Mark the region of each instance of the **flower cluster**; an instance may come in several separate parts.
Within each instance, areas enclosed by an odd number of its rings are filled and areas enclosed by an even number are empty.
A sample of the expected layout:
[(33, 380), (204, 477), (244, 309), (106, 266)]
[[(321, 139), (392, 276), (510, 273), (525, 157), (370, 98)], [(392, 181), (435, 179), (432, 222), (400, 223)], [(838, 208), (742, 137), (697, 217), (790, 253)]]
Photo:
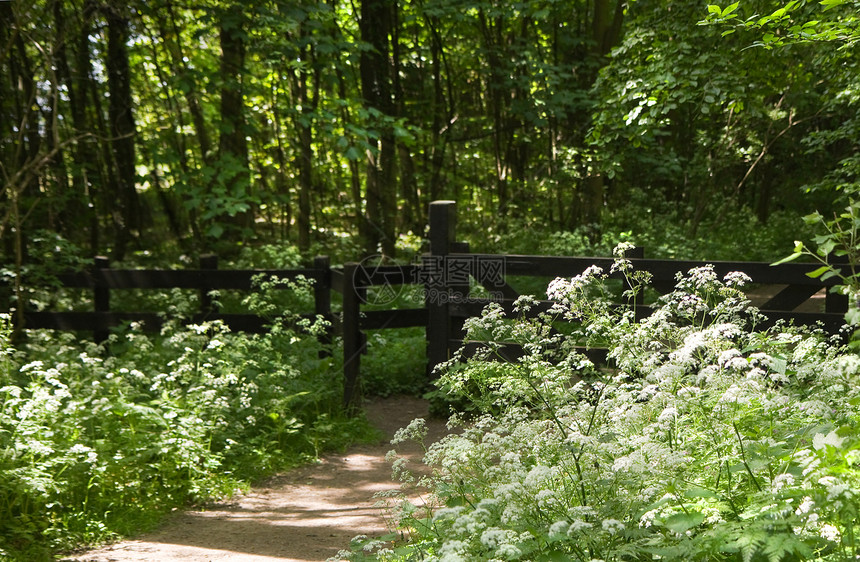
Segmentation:
[(9, 345), (8, 318), (0, 317), (0, 559), (38, 560), (51, 558), (51, 551), (108, 539), (139, 529), (143, 519), (188, 502), (231, 494), (245, 479), (313, 454), (327, 441), (346, 438), (357, 424), (333, 418), (342, 407), (337, 387), (338, 373), (327, 358), (320, 359), (317, 339), (283, 327), (264, 335), (233, 334), (224, 325), (214, 322), (183, 328), (171, 322), (157, 337), (134, 328), (111, 335), (106, 348), (77, 341), (72, 334), (31, 333), (26, 346), (17, 351)]
[[(557, 303), (552, 316), (506, 318), (498, 306), (468, 326), (472, 337), (501, 333), (522, 343), (526, 354), (514, 363), (501, 363), (490, 355), (452, 361), (440, 378), (441, 387), (470, 401), (478, 415), (466, 419), (460, 430), (429, 446), (425, 461), (434, 467), (432, 502), (403, 511), (400, 526), (411, 533), (409, 543), (378, 560), (624, 560), (661, 558), (679, 560), (841, 560), (858, 557), (854, 540), (860, 508), (860, 440), (855, 429), (860, 417), (860, 359), (821, 334), (780, 325), (765, 331), (756, 329), (758, 314), (739, 289), (749, 278), (733, 272), (721, 280), (708, 266), (679, 277), (675, 291), (661, 299), (651, 317), (635, 322), (628, 312), (596, 305), (593, 298), (604, 278), (595, 267), (574, 278), (553, 281), (547, 293)], [(602, 341), (608, 349), (609, 367), (598, 369), (575, 350), (583, 334)], [(558, 317), (579, 319), (582, 328), (563, 337), (545, 328)], [(630, 274), (629, 264), (618, 266)]]

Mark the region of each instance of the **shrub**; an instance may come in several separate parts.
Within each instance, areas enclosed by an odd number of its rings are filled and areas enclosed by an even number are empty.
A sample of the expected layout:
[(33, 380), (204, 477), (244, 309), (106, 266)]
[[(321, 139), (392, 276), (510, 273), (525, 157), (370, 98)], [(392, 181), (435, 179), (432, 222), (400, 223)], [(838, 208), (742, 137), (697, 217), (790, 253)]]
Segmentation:
[[(452, 359), (440, 377), (440, 386), (452, 396), (469, 398), (479, 413), (471, 419), (455, 414), (450, 422), (462, 429), (429, 446), (425, 460), (435, 469), (423, 482), (432, 492), (425, 504), (402, 500), (395, 513), (401, 532), (408, 533), (409, 542), (368, 544), (350, 554), (352, 559), (409, 560), (712, 560), (763, 561), (856, 559), (860, 485), (858, 421), (860, 417), (860, 359), (825, 334), (784, 325), (760, 329), (760, 316), (739, 289), (748, 278), (739, 272), (720, 280), (709, 266), (679, 276), (675, 291), (661, 299), (652, 316), (637, 322), (631, 308), (617, 309), (604, 296), (605, 276), (598, 268), (551, 283), (547, 294), (555, 303), (550, 312), (529, 320), (530, 299), (520, 299), (517, 318), (509, 319), (495, 306), (468, 324), (469, 339), (517, 342), (527, 351), (517, 363), (497, 362), (492, 342), (479, 357)], [(578, 351), (583, 343), (606, 345), (610, 367), (599, 368)], [(639, 290), (646, 280), (620, 258), (616, 263)], [(559, 320), (579, 322), (566, 336), (551, 329)]]
[[(320, 347), (314, 335), (322, 326), (311, 322), (296, 328), (283, 317), (274, 317), (269, 332), (260, 335), (234, 334), (219, 321), (186, 327), (171, 323), (159, 335), (147, 335), (134, 326), (111, 335), (105, 347), (78, 341), (72, 334), (31, 333), (28, 345), (17, 352), (9, 346), (7, 321), (0, 331), (0, 555), (23, 560), (50, 559), (55, 551), (106, 540), (152, 526), (166, 510), (228, 495), (255, 477), (314, 458), (325, 448), (340, 447), (370, 433), (367, 424), (341, 415), (342, 387), (338, 368), (331, 357), (320, 358)], [(248, 298), (247, 306), (258, 309), (264, 305), (258, 295)]]

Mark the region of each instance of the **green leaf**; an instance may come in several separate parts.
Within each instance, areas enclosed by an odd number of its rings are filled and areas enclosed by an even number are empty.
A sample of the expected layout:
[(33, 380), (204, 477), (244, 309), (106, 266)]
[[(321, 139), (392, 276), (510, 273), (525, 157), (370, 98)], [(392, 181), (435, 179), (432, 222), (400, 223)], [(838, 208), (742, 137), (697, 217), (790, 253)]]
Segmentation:
[(775, 266), (790, 262), (796, 259), (803, 254), (800, 252), (796, 252), (782, 259), (777, 261), (770, 264), (771, 266)]
[(223, 226), (218, 223), (214, 223), (207, 229), (207, 235), (214, 238), (219, 238), (223, 234), (224, 230)]
[(694, 512), (689, 513), (679, 513), (671, 516), (663, 523), (667, 528), (676, 533), (684, 533), (688, 530), (699, 525), (704, 521), (705, 517), (702, 513)]
[(719, 5), (708, 5), (707, 7), (709, 13), (718, 15), (722, 15), (722, 11)]
[(823, 216), (817, 211), (813, 213), (802, 217), (802, 219), (806, 224), (810, 225), (814, 225), (819, 223), (823, 220)]
[(824, 10), (828, 10), (834, 7), (844, 4), (847, 0), (823, 0), (819, 3), (826, 8)]
[(771, 366), (774, 371), (780, 374), (785, 374), (787, 369), (787, 360), (784, 356), (774, 355), (773, 354)]
[(554, 551), (549, 553), (544, 553), (540, 555), (535, 559), (539, 562), (564, 562), (570, 560), (570, 555), (564, 552), (558, 551)]
[(731, 4), (725, 8), (722, 13), (723, 16), (730, 14), (735, 11), (738, 7), (739, 6), (739, 2), (734, 2), (736, 3)]
[(712, 499), (719, 498), (717, 494), (711, 490), (703, 488), (697, 487), (693, 487), (684, 492), (684, 497), (691, 499), (694, 498), (707, 498)]
[(830, 266), (822, 266), (811, 272), (806, 273), (807, 276), (814, 279), (819, 277), (826, 272), (830, 270)]

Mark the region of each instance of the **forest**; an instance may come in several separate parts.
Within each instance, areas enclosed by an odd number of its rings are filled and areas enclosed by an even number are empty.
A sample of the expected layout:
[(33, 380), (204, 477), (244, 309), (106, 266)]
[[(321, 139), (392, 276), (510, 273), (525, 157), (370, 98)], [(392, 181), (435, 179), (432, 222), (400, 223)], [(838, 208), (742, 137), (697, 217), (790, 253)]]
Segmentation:
[[(219, 321), (188, 324), (200, 297), (178, 289), (147, 295), (114, 291), (114, 304), (152, 307), (164, 313), (164, 327), (155, 334), (132, 322), (93, 343), (92, 334), (25, 329), (15, 311), (90, 306), (84, 293), (58, 288), (56, 274), (91, 267), (94, 256), (106, 256), (112, 267), (184, 267), (217, 253), (223, 268), (296, 269), (320, 254), (339, 264), (370, 258), (413, 263), (427, 247), (428, 205), (446, 199), (458, 205), (458, 235), (478, 252), (612, 257), (630, 292), (617, 295), (600, 267), (534, 288), (556, 304), (541, 317), (523, 315), (535, 302), (523, 296), (512, 315), (493, 305), (465, 324), (466, 339), (520, 342), (528, 352), (515, 363), (495, 362), (492, 345), (472, 358), (456, 354), (426, 382), (421, 328), (368, 337), (362, 376), (365, 394), (424, 393), (463, 426), (461, 432), (427, 447), (432, 502), (401, 509), (398, 540), (373, 541), (341, 554), (350, 560), (720, 560), (733, 561), (856, 560), (860, 527), (860, 367), (857, 337), (779, 323), (767, 329), (741, 289), (750, 281), (741, 271), (720, 278), (706, 266), (678, 276), (676, 290), (650, 302), (656, 313), (644, 320), (634, 310), (650, 279), (624, 256), (635, 245), (652, 257), (705, 260), (818, 261), (815, 277), (838, 278), (850, 303), (847, 324), (860, 325), (860, 51), (860, 0), (743, 0), (725, 5), (681, 0), (248, 0), (29, 0), (0, 0), (0, 482), (0, 560), (51, 560), (76, 549), (155, 527), (170, 510), (226, 496), (259, 478), (377, 436), (364, 418), (347, 416), (342, 407), (342, 365), (324, 319), (298, 320), (314, 301), (310, 280), (259, 279), (252, 294), (209, 293), (212, 307), (258, 313), (269, 321), (265, 334), (238, 333)], [(596, 366), (576, 349), (593, 345), (606, 347), (611, 369)], [(420, 422), (400, 436), (421, 441)]]
[(87, 255), (108, 255), (117, 262), (140, 252), (191, 253), (265, 242), (289, 243), (303, 252), (349, 246), (351, 253), (396, 255), (398, 242), (425, 235), (427, 203), (443, 198), (458, 201), (479, 244), (493, 245), (513, 232), (574, 232), (592, 244), (609, 231), (644, 238), (658, 221), (676, 228), (678, 240), (702, 238), (729, 221), (735, 229), (792, 231), (785, 221), (819, 210), (826, 215), (857, 178), (857, 73), (855, 5), (851, 2), (791, 2), (789, 13), (776, 14), (769, 2), (748, 2), (724, 14), (695, 2), (597, 0), (512, 2), (451, 0), (336, 2), (111, 2), (75, 1), (0, 2), (3, 213), (0, 228), (8, 263), (39, 255), (36, 241), (55, 234)]

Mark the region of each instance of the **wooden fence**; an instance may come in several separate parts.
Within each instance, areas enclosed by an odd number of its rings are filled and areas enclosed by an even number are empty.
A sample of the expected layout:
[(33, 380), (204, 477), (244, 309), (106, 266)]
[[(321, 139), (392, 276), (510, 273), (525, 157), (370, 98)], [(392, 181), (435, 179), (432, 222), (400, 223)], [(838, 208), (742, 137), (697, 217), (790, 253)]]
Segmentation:
[[(614, 260), (610, 258), (519, 255), (494, 255), (469, 252), (468, 244), (456, 241), (456, 207), (453, 201), (441, 201), (430, 204), (430, 251), (423, 259), (427, 316), (427, 348), (429, 368), (447, 360), (455, 350), (463, 346), (463, 324), (467, 318), (477, 316), (488, 303), (497, 301), (509, 315), (519, 294), (508, 282), (509, 277), (570, 277), (580, 274), (591, 265), (599, 266), (606, 272), (610, 272)], [(675, 286), (677, 273), (711, 264), (720, 278), (729, 272), (741, 271), (747, 274), (758, 289), (768, 285), (770, 296), (758, 305), (771, 324), (779, 320), (790, 320), (798, 324), (821, 324), (828, 331), (836, 334), (844, 325), (844, 317), (848, 304), (847, 297), (828, 290), (838, 282), (835, 278), (824, 281), (807, 276), (819, 265), (793, 262), (774, 266), (767, 262), (742, 262), (645, 259), (643, 248), (635, 248), (626, 255), (635, 270), (649, 271), (652, 276), (651, 286), (662, 294), (671, 292)], [(796, 310), (824, 290), (823, 311), (812, 312)], [(492, 294), (492, 298), (473, 297), (469, 292), (469, 278), (480, 284)], [(536, 315), (552, 305), (547, 301), (541, 301), (529, 314)], [(636, 309), (643, 316), (650, 313), (650, 308), (641, 306)], [(609, 278), (624, 279), (621, 273), (609, 273)], [(519, 351), (513, 346), (509, 358), (513, 359)], [(595, 357), (599, 360), (601, 353), (598, 349)]]
[(191, 323), (221, 320), (233, 330), (257, 333), (265, 332), (268, 319), (251, 313), (223, 314), (218, 312), (210, 295), (210, 291), (231, 289), (249, 291), (254, 288), (254, 277), (261, 275), (293, 280), (303, 277), (314, 282), (314, 313), (302, 315), (310, 319), (318, 315), (328, 319), (332, 319), (330, 290), (331, 284), (331, 270), (328, 257), (316, 257), (312, 268), (281, 270), (219, 270), (217, 256), (208, 255), (201, 258), (199, 268), (186, 270), (148, 270), (110, 269), (107, 257), (95, 257), (93, 268), (87, 271), (59, 274), (56, 279), (63, 288), (92, 290), (93, 311), (23, 311), (24, 326), (28, 329), (50, 329), (70, 331), (92, 331), (96, 340), (100, 342), (106, 339), (110, 329), (131, 322), (140, 322), (145, 331), (156, 332), (161, 330), (165, 320), (162, 312), (136, 312), (116, 311), (111, 309), (111, 291), (126, 289), (191, 289), (199, 291), (199, 312), (187, 320)]
[[(111, 309), (111, 291), (121, 289), (191, 289), (199, 291), (200, 310), (189, 322), (220, 320), (236, 331), (264, 332), (268, 320), (255, 314), (221, 314), (213, 305), (209, 292), (218, 289), (253, 290), (253, 278), (261, 274), (286, 279), (306, 278), (314, 281), (314, 312), (303, 317), (322, 317), (330, 321), (334, 329), (322, 338), (329, 343), (334, 333), (342, 337), (345, 408), (354, 409), (358, 398), (361, 357), (367, 350), (366, 331), (422, 326), (426, 328), (427, 375), (432, 377), (433, 367), (449, 359), (452, 353), (463, 345), (463, 324), (467, 318), (477, 316), (489, 302), (498, 302), (509, 313), (518, 294), (509, 281), (511, 277), (568, 277), (580, 274), (592, 264), (609, 271), (614, 260), (606, 258), (479, 254), (470, 252), (468, 244), (456, 241), (456, 204), (451, 201), (438, 201), (429, 205), (430, 252), (422, 256), (420, 264), (378, 265), (374, 262), (351, 262), (333, 269), (327, 257), (316, 257), (311, 268), (282, 270), (219, 270), (216, 256), (203, 257), (197, 270), (140, 270), (110, 269), (106, 258), (97, 258), (91, 271), (58, 275), (62, 287), (92, 290), (93, 312), (25, 311), (23, 318), (25, 328), (92, 331), (97, 341), (105, 340), (110, 329), (128, 322), (141, 322), (146, 330), (159, 331), (165, 319), (159, 312), (120, 312)], [(848, 298), (826, 290), (836, 282), (815, 280), (806, 275), (817, 267), (813, 264), (787, 263), (775, 267), (763, 262), (690, 261), (646, 259), (640, 247), (627, 254), (634, 268), (652, 273), (654, 289), (667, 293), (674, 287), (676, 274), (711, 263), (720, 276), (732, 271), (744, 271), (756, 285), (776, 285), (772, 295), (758, 307), (773, 321), (784, 319), (803, 324), (821, 323), (833, 333), (842, 328)], [(416, 284), (424, 289), (423, 307), (404, 309), (385, 308), (385, 303), (368, 297), (380, 288), (391, 289)], [(823, 289), (826, 293), (822, 312), (802, 312), (795, 310)], [(332, 311), (332, 291), (342, 294), (342, 310), (337, 314)], [(483, 297), (470, 294), (470, 281), (476, 281), (486, 289)], [(543, 300), (537, 310), (550, 304)]]

